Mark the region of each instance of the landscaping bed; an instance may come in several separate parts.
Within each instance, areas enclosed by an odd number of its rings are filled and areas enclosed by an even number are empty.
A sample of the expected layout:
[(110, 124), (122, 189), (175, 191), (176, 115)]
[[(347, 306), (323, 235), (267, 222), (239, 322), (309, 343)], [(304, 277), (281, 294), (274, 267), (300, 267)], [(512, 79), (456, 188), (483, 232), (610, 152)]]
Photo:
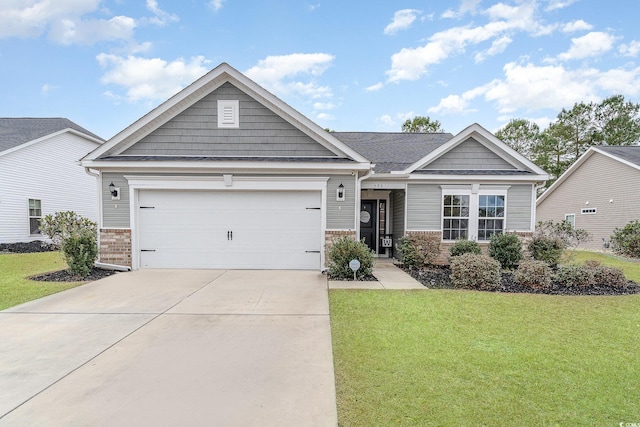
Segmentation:
[(49, 252), (57, 250), (55, 245), (45, 242), (37, 240), (37, 241), (28, 242), (10, 243), (0, 243), (0, 253), (30, 253)]
[[(628, 281), (626, 286), (613, 286), (605, 284), (601, 284), (586, 286), (565, 286), (553, 281), (550, 286), (537, 289), (517, 284), (513, 279), (513, 273), (506, 272), (502, 274), (501, 286), (486, 291), (494, 292), (547, 294), (554, 295), (627, 295), (640, 293), (640, 286), (633, 281)], [(414, 269), (402, 268), (411, 276), (428, 288), (439, 289), (455, 289), (451, 283), (450, 276), (451, 272), (448, 266), (436, 266), (422, 269)]]
[(62, 270), (45, 273), (29, 277), (28, 279), (36, 281), (53, 282), (88, 282), (98, 280), (115, 274), (118, 271), (93, 268), (89, 275), (83, 277), (71, 274), (66, 270)]

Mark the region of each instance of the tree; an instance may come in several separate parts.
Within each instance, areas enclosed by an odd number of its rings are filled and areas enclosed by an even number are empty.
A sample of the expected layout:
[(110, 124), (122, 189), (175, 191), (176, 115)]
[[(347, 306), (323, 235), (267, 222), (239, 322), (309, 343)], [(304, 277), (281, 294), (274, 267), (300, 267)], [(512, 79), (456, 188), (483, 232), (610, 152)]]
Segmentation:
[(442, 129), (441, 124), (438, 120), (432, 120), (427, 116), (415, 116), (412, 120), (408, 119), (403, 123), (402, 128), (402, 132), (407, 133), (440, 133), (445, 131)]
[(497, 131), (495, 135), (501, 140), (518, 152), (526, 157), (531, 157), (533, 148), (537, 145), (540, 139), (540, 127), (534, 122), (524, 119), (512, 119), (502, 128)]
[(553, 178), (547, 181), (546, 186), (550, 186), (572, 163), (568, 155), (569, 145), (562, 135), (564, 128), (557, 123), (553, 123), (541, 133), (536, 143), (531, 149), (532, 160), (543, 169), (550, 173)]
[(597, 106), (594, 116), (595, 116), (596, 140), (598, 144), (611, 145), (634, 145), (640, 143), (640, 105), (625, 101), (623, 95), (614, 95), (604, 100)]
[(552, 125), (556, 125), (555, 135), (568, 145), (568, 153), (572, 154), (571, 163), (579, 157), (592, 145), (596, 144), (597, 139), (596, 134), (597, 132), (595, 124), (595, 111), (598, 104), (581, 102), (575, 104), (571, 110), (564, 109), (558, 114), (557, 119)]

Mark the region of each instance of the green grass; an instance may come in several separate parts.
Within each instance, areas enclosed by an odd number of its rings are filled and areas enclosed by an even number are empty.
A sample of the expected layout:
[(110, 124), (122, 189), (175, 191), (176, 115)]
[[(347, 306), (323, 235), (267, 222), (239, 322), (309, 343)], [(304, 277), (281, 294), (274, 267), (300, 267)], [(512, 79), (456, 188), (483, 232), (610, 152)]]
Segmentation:
[(461, 425), (512, 426), (570, 426), (617, 425), (621, 422), (640, 422), (640, 346), (640, 295), (609, 297), (569, 297), (522, 294), (505, 294), (447, 290), (411, 291), (374, 291), (330, 290), (331, 320), (339, 420), (340, 426), (457, 426)]
[(33, 281), (26, 278), (30, 276), (42, 273), (64, 269), (66, 265), (59, 252), (46, 252), (42, 253), (14, 254), (0, 254), (0, 310), (80, 285), (83, 282), (64, 283)]
[(581, 264), (589, 260), (594, 260), (598, 261), (603, 265), (618, 268), (622, 270), (627, 278), (628, 279), (640, 284), (640, 260), (631, 260), (616, 256), (597, 252), (583, 251), (569, 251), (564, 254), (563, 261), (565, 262)]

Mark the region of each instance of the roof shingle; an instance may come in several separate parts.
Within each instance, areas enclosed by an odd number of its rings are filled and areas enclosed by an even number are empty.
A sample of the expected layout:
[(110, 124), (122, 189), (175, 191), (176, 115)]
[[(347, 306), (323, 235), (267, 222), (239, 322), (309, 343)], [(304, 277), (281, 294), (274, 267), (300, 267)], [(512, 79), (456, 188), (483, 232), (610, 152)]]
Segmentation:
[(103, 141), (103, 139), (66, 118), (0, 118), (0, 152), (8, 150), (28, 142), (65, 129), (70, 128)]

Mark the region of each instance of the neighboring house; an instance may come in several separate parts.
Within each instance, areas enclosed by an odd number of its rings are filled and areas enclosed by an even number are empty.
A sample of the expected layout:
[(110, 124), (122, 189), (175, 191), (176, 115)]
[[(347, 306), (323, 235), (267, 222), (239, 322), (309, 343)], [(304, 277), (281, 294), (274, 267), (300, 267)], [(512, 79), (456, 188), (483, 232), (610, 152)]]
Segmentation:
[(585, 230), (592, 234), (592, 240), (582, 246), (592, 249), (605, 249), (615, 228), (622, 227), (632, 220), (640, 220), (640, 146), (593, 146), (584, 154), (548, 189), (537, 200), (538, 221), (557, 221), (568, 220), (576, 228)]
[(491, 233), (507, 231), (531, 234), (535, 221), (535, 187), (547, 180), (547, 174), (477, 124), (455, 134), (329, 133), (227, 64), (222, 64), (113, 137), (82, 160), (83, 167), (100, 174), (100, 262), (142, 268), (324, 269), (326, 244), (339, 235), (362, 238), (381, 256), (389, 256), (392, 248), (404, 233), (431, 233), (447, 244), (464, 237), (486, 241)]
[(39, 231), (39, 222), (44, 215), (71, 210), (97, 222), (98, 216), (98, 198), (96, 192), (96, 177), (88, 175), (78, 163), (79, 159), (103, 143), (101, 138), (65, 118), (0, 118), (0, 243), (26, 242), (43, 239)]

